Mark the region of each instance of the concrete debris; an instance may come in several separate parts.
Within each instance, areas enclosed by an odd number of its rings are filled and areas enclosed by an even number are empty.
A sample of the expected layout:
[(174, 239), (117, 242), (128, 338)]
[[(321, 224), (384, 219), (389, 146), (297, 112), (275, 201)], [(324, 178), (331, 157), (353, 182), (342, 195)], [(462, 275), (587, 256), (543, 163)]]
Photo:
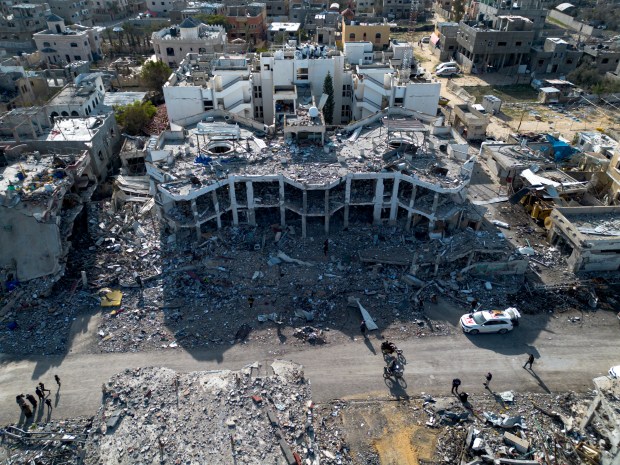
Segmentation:
[(515, 427), (526, 428), (526, 427), (521, 416), (510, 417), (510, 416), (504, 414), (500, 415), (497, 415), (491, 412), (483, 412), (483, 416), (487, 421), (495, 426), (503, 428), (511, 428)]
[[(272, 366), (272, 374), (268, 374), (257, 362), (238, 371), (197, 372), (182, 374), (166, 368), (148, 368), (128, 370), (114, 377), (103, 386), (103, 404), (95, 418), (93, 426), (94, 432), (86, 446), (85, 464), (113, 463), (118, 464), (157, 463), (196, 463), (223, 464), (286, 463), (295, 464), (298, 456), (306, 463), (314, 463), (320, 449), (316, 436), (322, 425), (315, 420), (309, 382), (304, 377), (302, 366), (284, 361), (276, 361)], [(322, 463), (337, 463), (325, 459)]]

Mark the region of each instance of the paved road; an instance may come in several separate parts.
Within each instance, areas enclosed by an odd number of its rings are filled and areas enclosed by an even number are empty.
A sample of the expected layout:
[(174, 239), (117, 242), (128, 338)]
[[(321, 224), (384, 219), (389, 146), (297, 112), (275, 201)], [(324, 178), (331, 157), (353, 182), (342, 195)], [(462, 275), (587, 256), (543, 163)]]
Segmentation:
[[(608, 324), (613, 318), (607, 318), (608, 322), (600, 321), (590, 325), (562, 326), (552, 320), (542, 327), (528, 329), (524, 323), (514, 332), (505, 336), (491, 335), (468, 337), (462, 334), (414, 339), (399, 343), (408, 360), (405, 376), (408, 385), (405, 391), (399, 389), (390, 391), (381, 377), (383, 362), (379, 349), (380, 341), (373, 336), (365, 341), (361, 338), (341, 346), (310, 347), (278, 357), (304, 364), (306, 375), (311, 380), (315, 402), (350, 396), (379, 398), (402, 394), (418, 395), (422, 392), (440, 395), (449, 393), (453, 376), (462, 378), (464, 391), (483, 392), (483, 376), (490, 370), (493, 374), (493, 388), (497, 390), (512, 389), (523, 392), (558, 392), (570, 390), (583, 391), (592, 388), (591, 378), (605, 374), (610, 366), (620, 363), (620, 341), (618, 324)], [(146, 353), (100, 354), (71, 354), (65, 357), (42, 356), (20, 359), (0, 355), (0, 425), (17, 420), (19, 414), (14, 395), (32, 387), (41, 380), (52, 389), (52, 399), (56, 400), (53, 374), (58, 373), (64, 381), (53, 416), (59, 418), (94, 414), (100, 403), (101, 385), (112, 375), (126, 368), (158, 365), (182, 371), (221, 369), (235, 369), (255, 361), (266, 363), (274, 359), (275, 350), (281, 351), (284, 346), (263, 349), (239, 345), (230, 347), (224, 354), (221, 350), (204, 350), (190, 353), (180, 349)], [(535, 375), (521, 368), (529, 351), (536, 354)]]

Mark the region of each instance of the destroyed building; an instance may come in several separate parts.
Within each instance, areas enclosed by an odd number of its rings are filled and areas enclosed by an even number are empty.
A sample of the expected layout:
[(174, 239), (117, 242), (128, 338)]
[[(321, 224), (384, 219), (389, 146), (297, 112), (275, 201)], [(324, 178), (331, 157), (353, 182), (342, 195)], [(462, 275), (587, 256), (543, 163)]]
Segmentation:
[(3, 146), (0, 152), (0, 225), (0, 271), (2, 283), (15, 283), (42, 277), (49, 277), (56, 279), (63, 274), (70, 245), (68, 238), (72, 232), (74, 221), (92, 194), (97, 184), (90, 154), (85, 150), (59, 155), (24, 151), (25, 147), (21, 145), (16, 147)]
[[(157, 191), (155, 198), (165, 221), (177, 235), (200, 238), (203, 233), (229, 225), (250, 224), (299, 225), (303, 237), (308, 236), (308, 227), (317, 227), (321, 234), (335, 228), (346, 228), (353, 222), (401, 224), (405, 229), (442, 235), (467, 224), (465, 217), (466, 195), (475, 161), (465, 153), (450, 150), (451, 137), (431, 134), (431, 126), (411, 118), (411, 114), (399, 109), (377, 115), (375, 123), (348, 128), (351, 134), (347, 140), (337, 135), (324, 142), (321, 124), (296, 126), (285, 132), (286, 138), (268, 141), (261, 139), (263, 133), (235, 123), (231, 114), (224, 119), (199, 122), (196, 126), (163, 133), (150, 139), (145, 148), (146, 169)], [(308, 115), (309, 121), (321, 117)], [(313, 106), (309, 111), (319, 111)]]
[(620, 269), (620, 207), (612, 206), (592, 207), (584, 206), (576, 207), (556, 207), (549, 218), (550, 222), (548, 237), (550, 243), (564, 248), (569, 255), (568, 262), (573, 271), (616, 271)]
[(91, 157), (91, 163), (93, 172), (99, 181), (105, 180), (112, 169), (116, 153), (120, 140), (120, 132), (113, 113), (94, 116), (76, 117), (56, 117), (52, 123), (48, 118), (45, 108), (38, 107), (16, 109), (0, 115), (0, 143), (11, 145), (26, 144), (29, 150), (38, 151), (43, 154), (56, 154), (60, 155), (87, 150)]

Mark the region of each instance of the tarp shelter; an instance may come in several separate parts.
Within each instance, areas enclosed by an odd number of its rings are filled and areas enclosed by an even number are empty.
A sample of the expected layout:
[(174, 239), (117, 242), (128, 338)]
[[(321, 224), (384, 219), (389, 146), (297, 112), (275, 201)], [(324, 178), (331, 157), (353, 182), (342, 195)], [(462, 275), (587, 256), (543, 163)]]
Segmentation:
[(547, 134), (546, 137), (548, 141), (552, 144), (555, 161), (559, 162), (567, 160), (571, 158), (573, 154), (577, 152), (577, 150), (569, 144), (552, 136), (552, 135)]

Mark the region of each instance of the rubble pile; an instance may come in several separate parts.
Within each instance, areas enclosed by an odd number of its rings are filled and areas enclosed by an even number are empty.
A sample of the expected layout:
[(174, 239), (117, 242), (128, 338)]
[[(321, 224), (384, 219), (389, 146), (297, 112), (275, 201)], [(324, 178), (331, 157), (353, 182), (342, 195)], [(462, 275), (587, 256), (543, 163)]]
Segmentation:
[[(394, 439), (398, 431), (383, 427), (377, 429), (373, 424), (385, 425), (389, 421), (401, 422), (401, 427), (424, 427), (437, 438), (433, 459), (419, 463), (469, 465), (495, 464), (514, 465), (562, 464), (571, 465), (607, 465), (620, 458), (619, 444), (620, 430), (618, 415), (620, 404), (620, 382), (606, 377), (594, 379), (597, 389), (587, 394), (565, 393), (559, 395), (549, 394), (516, 394), (511, 391), (469, 396), (468, 401), (463, 403), (455, 397), (434, 399), (428, 395), (400, 404), (397, 415), (403, 419), (384, 418), (382, 402), (348, 402), (339, 400), (317, 407), (316, 414), (324, 427), (317, 434), (318, 442), (324, 446), (331, 444), (333, 449), (338, 446), (348, 453), (343, 455), (343, 463), (364, 464), (382, 463), (375, 447), (385, 434)], [(368, 424), (355, 423), (361, 410)], [(361, 426), (365, 440), (354, 442)]]
[[(301, 366), (289, 362), (275, 361), (272, 366), (273, 374), (266, 376), (257, 362), (238, 371), (198, 372), (183, 374), (164, 368), (146, 368), (126, 371), (116, 376), (103, 386), (103, 404), (95, 420), (96, 431), (87, 445), (85, 464), (113, 463), (118, 464), (159, 463), (207, 463), (211, 464), (298, 463), (317, 463), (321, 448), (316, 442), (314, 430), (321, 428), (314, 416), (309, 383), (304, 377)], [(336, 454), (333, 460), (320, 459), (323, 464), (336, 463)]]
[(158, 135), (169, 128), (169, 123), (168, 116), (165, 103), (157, 107), (157, 111), (153, 118), (147, 125), (144, 130), (147, 134), (154, 135)]
[(0, 447), (0, 462), (10, 464), (26, 464), (35, 463), (39, 465), (50, 465), (64, 463), (77, 463), (84, 453), (84, 446), (91, 431), (93, 419), (78, 418), (66, 420), (53, 420), (40, 424), (33, 424), (26, 431), (16, 426), (8, 426), (0, 431), (3, 438), (2, 447)]

